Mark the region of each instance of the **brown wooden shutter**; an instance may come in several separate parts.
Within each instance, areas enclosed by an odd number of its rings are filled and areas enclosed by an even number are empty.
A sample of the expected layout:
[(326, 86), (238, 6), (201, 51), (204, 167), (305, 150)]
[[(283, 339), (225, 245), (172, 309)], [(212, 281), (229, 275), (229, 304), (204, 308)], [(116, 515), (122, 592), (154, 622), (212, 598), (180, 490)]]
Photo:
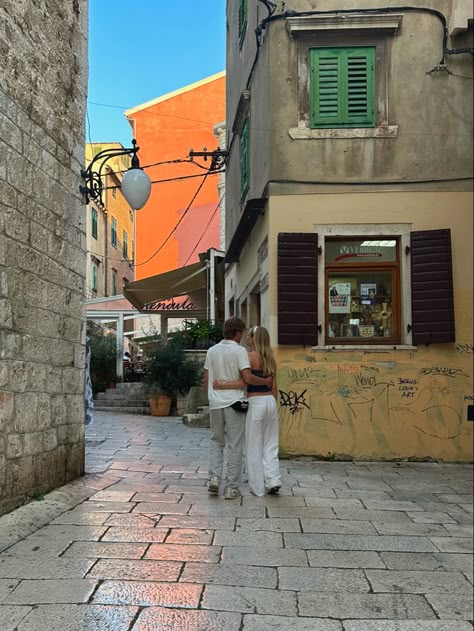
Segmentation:
[(318, 345), (317, 288), (318, 246), (318, 235), (313, 233), (279, 233), (278, 238), (278, 343), (293, 345)]
[(413, 343), (417, 345), (423, 344), (455, 342), (455, 332), (452, 266), (451, 241), (450, 229), (411, 232), (411, 269), (412, 291), (412, 315)]

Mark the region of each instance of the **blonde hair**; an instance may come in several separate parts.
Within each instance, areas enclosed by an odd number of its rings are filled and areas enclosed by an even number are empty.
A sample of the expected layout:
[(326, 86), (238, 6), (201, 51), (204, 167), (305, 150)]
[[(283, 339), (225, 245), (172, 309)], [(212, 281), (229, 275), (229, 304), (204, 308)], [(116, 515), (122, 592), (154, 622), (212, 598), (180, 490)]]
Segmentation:
[(250, 332), (251, 337), (253, 337), (255, 345), (255, 349), (260, 358), (262, 370), (264, 375), (275, 376), (277, 371), (277, 368), (271, 345), (270, 338), (268, 331), (265, 327), (259, 326), (253, 326)]

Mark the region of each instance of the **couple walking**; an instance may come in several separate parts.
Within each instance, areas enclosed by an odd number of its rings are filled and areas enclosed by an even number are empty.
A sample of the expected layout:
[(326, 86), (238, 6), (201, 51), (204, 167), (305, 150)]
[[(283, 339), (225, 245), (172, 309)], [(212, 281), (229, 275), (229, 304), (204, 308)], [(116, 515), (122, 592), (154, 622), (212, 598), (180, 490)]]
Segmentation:
[[(278, 418), (276, 402), (276, 367), (268, 332), (264, 327), (256, 326), (251, 329), (247, 339), (250, 352), (240, 345), (245, 329), (245, 324), (241, 319), (233, 317), (224, 323), (224, 339), (208, 350), (204, 367), (204, 384), (208, 391), (211, 433), (210, 460), (208, 489), (210, 493), (218, 494), (223, 470), (224, 450), (227, 446), (227, 477), (224, 494), (225, 499), (233, 499), (241, 496), (240, 489), (244, 440), (245, 436), (247, 468), (249, 486), (253, 495), (264, 496), (266, 491), (271, 494), (279, 492), (281, 484), (278, 456)], [(240, 401), (248, 397), (248, 410), (246, 415), (237, 409)]]

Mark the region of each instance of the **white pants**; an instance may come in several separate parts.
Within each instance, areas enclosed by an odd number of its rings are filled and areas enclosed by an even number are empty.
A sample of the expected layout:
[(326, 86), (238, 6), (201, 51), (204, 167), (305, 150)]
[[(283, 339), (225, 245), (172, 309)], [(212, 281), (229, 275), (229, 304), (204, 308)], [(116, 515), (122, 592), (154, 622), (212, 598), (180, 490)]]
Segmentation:
[(279, 443), (279, 424), (276, 401), (272, 395), (261, 395), (249, 397), (249, 408), (247, 412), (245, 436), (246, 440), (246, 453), (248, 480), (250, 489), (256, 496), (265, 496), (265, 490), (277, 486), (281, 486), (281, 481), (278, 457)]

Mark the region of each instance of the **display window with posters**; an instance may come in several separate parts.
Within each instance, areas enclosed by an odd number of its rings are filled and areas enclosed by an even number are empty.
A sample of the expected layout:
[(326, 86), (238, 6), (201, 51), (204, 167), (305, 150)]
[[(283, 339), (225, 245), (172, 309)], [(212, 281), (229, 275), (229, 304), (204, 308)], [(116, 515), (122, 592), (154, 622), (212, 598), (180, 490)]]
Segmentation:
[(331, 344), (347, 344), (350, 337), (352, 343), (368, 344), (373, 343), (396, 344), (400, 343), (400, 282), (399, 241), (394, 238), (374, 237), (358, 238), (326, 239), (325, 246), (326, 308), (326, 336), (331, 339)]

